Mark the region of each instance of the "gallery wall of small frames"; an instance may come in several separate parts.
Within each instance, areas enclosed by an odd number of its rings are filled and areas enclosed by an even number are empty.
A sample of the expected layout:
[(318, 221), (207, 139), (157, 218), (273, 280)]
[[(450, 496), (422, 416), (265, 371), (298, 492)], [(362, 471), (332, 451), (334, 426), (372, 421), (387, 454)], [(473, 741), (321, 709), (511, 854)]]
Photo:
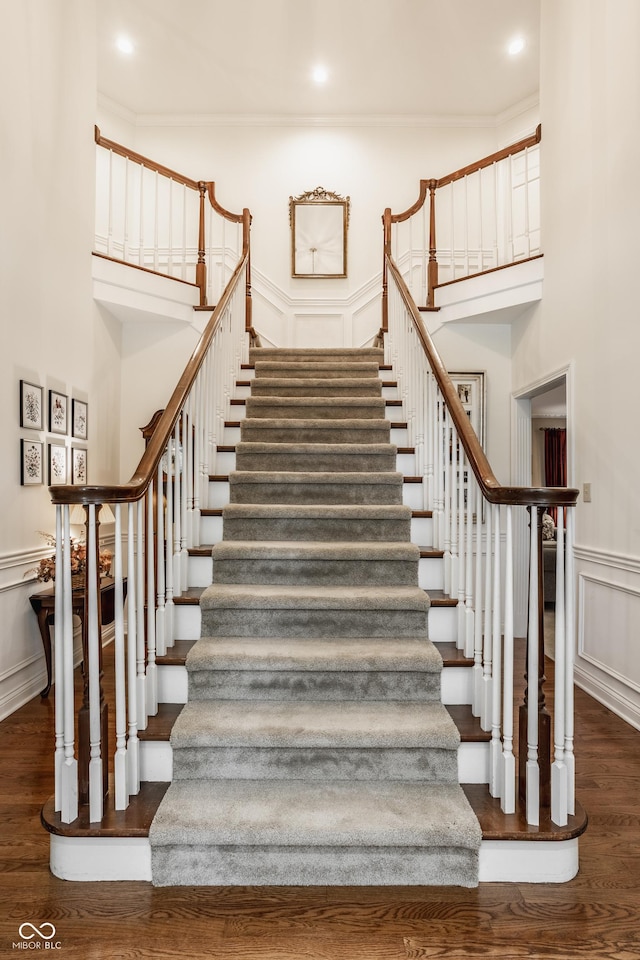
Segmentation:
[(20, 439), (20, 481), (23, 486), (87, 484), (88, 403), (81, 399), (69, 396), (54, 389), (45, 390), (44, 386), (25, 380), (20, 380), (20, 429), (35, 432)]

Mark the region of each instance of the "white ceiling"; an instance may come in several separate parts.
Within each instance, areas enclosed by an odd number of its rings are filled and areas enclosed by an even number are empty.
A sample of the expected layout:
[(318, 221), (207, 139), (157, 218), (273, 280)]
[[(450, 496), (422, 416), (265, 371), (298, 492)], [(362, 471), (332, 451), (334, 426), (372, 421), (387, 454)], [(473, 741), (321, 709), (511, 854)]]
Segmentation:
[[(540, 0), (225, 0), (98, 0), (98, 93), (140, 117), (159, 114), (240, 117), (381, 117), (448, 118), (456, 122), (507, 117), (514, 106), (538, 96)], [(118, 34), (126, 33), (136, 45), (135, 54), (127, 58), (116, 50), (114, 42)], [(331, 77), (323, 88), (311, 81), (312, 66), (322, 61)], [(508, 56), (506, 45), (518, 33), (528, 44), (518, 58)]]

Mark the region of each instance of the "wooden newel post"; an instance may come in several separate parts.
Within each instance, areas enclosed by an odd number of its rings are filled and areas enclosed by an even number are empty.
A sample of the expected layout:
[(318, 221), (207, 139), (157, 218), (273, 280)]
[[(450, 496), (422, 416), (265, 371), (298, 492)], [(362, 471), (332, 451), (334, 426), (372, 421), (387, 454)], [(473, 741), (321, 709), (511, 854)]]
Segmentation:
[(200, 305), (204, 307), (207, 303), (206, 288), (206, 270), (205, 247), (205, 197), (207, 190), (207, 183), (200, 181), (198, 184), (200, 197), (199, 204), (199, 224), (198, 247), (198, 258), (196, 266), (196, 284), (199, 288), (200, 294)]
[[(81, 804), (89, 804), (89, 767), (91, 756), (89, 655), (90, 604), (89, 563), (88, 553), (90, 541), (89, 507), (85, 504), (85, 540), (87, 552), (84, 586), (79, 588), (83, 590), (82, 647), (82, 668), (83, 688), (82, 703), (78, 715), (78, 799)], [(103, 796), (107, 796), (108, 788), (109, 749), (108, 744), (108, 706), (104, 700), (103, 681), (101, 597), (100, 589), (101, 583), (100, 569), (99, 516), (101, 505), (97, 504), (95, 510), (95, 559), (96, 581), (94, 585), (96, 593), (98, 640), (99, 662), (100, 753), (102, 761)]]
[[(519, 710), (519, 797), (522, 804), (526, 807), (526, 769), (528, 754), (528, 722), (527, 718), (529, 697), (537, 694), (538, 732), (538, 758), (540, 782), (540, 813), (545, 817), (550, 816), (551, 796), (551, 746), (552, 728), (551, 717), (546, 708), (544, 685), (546, 681), (545, 669), (543, 573), (542, 524), (543, 509), (539, 508), (535, 511), (538, 517), (536, 531), (538, 547), (537, 554), (537, 591), (538, 673), (534, 687), (534, 678), (528, 676), (528, 671), (525, 665), (525, 684), (524, 701)], [(531, 518), (531, 507), (529, 511)]]
[(428, 186), (430, 198), (429, 233), (429, 256), (427, 274), (427, 307), (435, 307), (434, 296), (434, 290), (438, 283), (438, 264), (436, 254), (436, 230), (435, 207), (435, 193), (437, 186), (437, 180), (433, 179), (428, 181)]

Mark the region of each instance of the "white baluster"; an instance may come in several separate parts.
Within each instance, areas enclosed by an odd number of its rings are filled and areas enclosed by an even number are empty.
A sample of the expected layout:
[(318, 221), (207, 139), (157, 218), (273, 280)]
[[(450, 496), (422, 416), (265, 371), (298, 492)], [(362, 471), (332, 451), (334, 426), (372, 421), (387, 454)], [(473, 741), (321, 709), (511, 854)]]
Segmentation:
[(86, 589), (88, 597), (87, 639), (89, 684), (89, 728), (90, 748), (89, 771), (89, 822), (100, 822), (103, 816), (103, 761), (101, 752), (100, 665), (100, 636), (98, 610), (97, 572), (96, 559), (96, 509), (94, 504), (89, 504), (87, 551)]
[(492, 706), (491, 698), (492, 688), (491, 680), (492, 672), (492, 657), (493, 653), (492, 636), (492, 540), (491, 534), (493, 517), (494, 505), (486, 501), (485, 543), (485, 575), (483, 649), (483, 683), (480, 718), (482, 729), (488, 732), (491, 728)]
[(516, 778), (515, 757), (513, 751), (514, 719), (514, 614), (513, 571), (513, 540), (512, 507), (507, 505), (506, 512), (505, 586), (504, 661), (503, 702), (503, 739), (501, 807), (504, 813), (515, 813), (515, 795)]
[(165, 574), (164, 557), (165, 552), (164, 507), (164, 458), (161, 458), (157, 471), (156, 486), (156, 531), (155, 544), (156, 560), (155, 564), (156, 572), (156, 614), (155, 621), (156, 653), (158, 657), (166, 655), (167, 643), (165, 634), (166, 620)]
[(129, 503), (128, 508), (127, 567), (128, 576), (127, 593), (127, 662), (128, 684), (128, 732), (127, 755), (127, 778), (129, 795), (138, 795), (140, 786), (138, 723), (137, 639), (137, 584), (135, 546), (135, 504)]
[[(62, 611), (60, 634), (56, 630), (56, 642), (62, 641), (63, 655), (63, 671), (61, 676), (56, 676), (56, 685), (60, 684), (62, 688), (64, 740), (64, 761), (61, 777), (60, 818), (63, 823), (71, 823), (78, 817), (78, 762), (75, 755), (75, 703), (73, 673), (73, 617), (71, 577), (71, 535), (69, 527), (69, 508), (66, 504), (63, 508), (62, 593), (61, 601)], [(60, 694), (56, 692), (56, 699)]]
[(173, 438), (170, 438), (165, 455), (166, 465), (166, 507), (164, 512), (165, 518), (165, 584), (166, 596), (165, 619), (165, 639), (167, 648), (173, 647), (175, 639), (174, 620), (174, 602), (173, 539), (174, 535), (173, 516), (173, 486), (174, 452), (175, 447)]
[(564, 539), (564, 509), (557, 507), (556, 562), (555, 631), (555, 679), (554, 688), (555, 692), (554, 715), (554, 760), (551, 770), (551, 817), (553, 822), (561, 826), (566, 825), (568, 820), (568, 802), (567, 769), (564, 762), (565, 739), (566, 693), (565, 576)]
[(538, 506), (531, 506), (530, 565), (529, 618), (528, 631), (527, 666), (528, 697), (527, 706), (527, 751), (526, 774), (526, 817), (529, 824), (538, 825), (540, 816), (540, 775), (538, 759), (539, 732), (538, 727), (538, 663), (539, 647), (538, 624)]
[(470, 466), (467, 464), (468, 477), (467, 488), (466, 521), (466, 557), (465, 580), (465, 626), (464, 630), (465, 640), (464, 650), (467, 657), (474, 658), (474, 630), (475, 626), (474, 607), (473, 562), (473, 544), (474, 510), (476, 482)]
[(146, 514), (147, 518), (146, 533), (146, 549), (147, 601), (147, 669), (146, 678), (147, 710), (149, 716), (156, 716), (158, 709), (158, 699), (156, 655), (156, 625), (154, 553), (153, 506), (153, 489), (149, 486), (146, 496)]
[(174, 495), (173, 499), (174, 507), (174, 545), (173, 570), (174, 596), (181, 597), (183, 590), (181, 571), (182, 503), (182, 492), (181, 488), (182, 466), (184, 458), (180, 438), (180, 419), (175, 426), (174, 445), (175, 454), (174, 461)]
[(443, 450), (444, 474), (443, 507), (443, 520), (444, 540), (443, 544), (444, 556), (444, 593), (449, 596), (451, 592), (451, 500), (452, 478), (452, 437), (449, 414), (443, 402), (444, 439)]
[(491, 730), (492, 736), (490, 748), (490, 794), (495, 797), (500, 797), (502, 793), (502, 745), (501, 741), (502, 671), (501, 598), (500, 592), (501, 584), (500, 565), (501, 555), (500, 532), (500, 507), (496, 503), (493, 507), (494, 529), (494, 551), (492, 636), (492, 683), (491, 706)]
[(566, 560), (565, 591), (565, 677), (565, 741), (564, 760), (567, 773), (567, 811), (569, 815), (575, 815), (575, 766), (574, 743), (574, 655), (575, 633), (575, 562), (574, 547), (575, 525), (575, 508), (566, 510), (566, 519), (565, 556)]
[(482, 493), (478, 483), (476, 493), (475, 547), (476, 551), (475, 564), (475, 589), (474, 598), (475, 602), (474, 617), (474, 656), (472, 714), (479, 718), (482, 714), (482, 707), (484, 700), (483, 660), (483, 574), (482, 513), (484, 506)]
[(202, 401), (202, 370), (196, 380), (193, 390), (193, 416), (194, 420), (193, 451), (194, 472), (193, 483), (194, 496), (191, 523), (191, 545), (195, 547), (200, 546), (200, 532), (201, 510), (200, 505), (203, 474), (201, 433), (203, 420)]
[(127, 750), (126, 707), (125, 646), (124, 617), (124, 599), (122, 543), (121, 506), (118, 502), (114, 507), (115, 517), (114, 573), (114, 602), (115, 624), (114, 654), (115, 658), (116, 748), (114, 763), (115, 809), (122, 810), (128, 806), (129, 794), (127, 779)]
[(136, 627), (137, 688), (138, 730), (146, 730), (149, 713), (147, 699), (145, 625), (144, 616), (145, 605), (144, 584), (144, 528), (143, 524), (144, 512), (144, 500), (139, 500), (136, 505), (136, 525), (137, 529), (136, 544), (136, 575), (135, 579), (136, 593), (135, 601)]

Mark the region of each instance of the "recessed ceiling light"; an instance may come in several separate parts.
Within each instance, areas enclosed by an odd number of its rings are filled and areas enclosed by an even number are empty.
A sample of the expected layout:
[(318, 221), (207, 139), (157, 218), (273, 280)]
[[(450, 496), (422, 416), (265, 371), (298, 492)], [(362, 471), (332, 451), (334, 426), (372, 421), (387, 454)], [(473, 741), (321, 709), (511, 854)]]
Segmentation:
[(116, 46), (118, 50), (122, 53), (127, 55), (131, 55), (134, 51), (134, 45), (131, 39), (124, 35), (122, 35), (117, 38), (116, 42)]
[(313, 70), (312, 76), (314, 81), (319, 84), (322, 84), (326, 82), (328, 78), (328, 71), (326, 67), (322, 65), (317, 65)]
[(508, 47), (508, 51), (511, 56), (514, 56), (518, 54), (524, 49), (525, 43), (523, 37), (516, 37), (510, 42)]

